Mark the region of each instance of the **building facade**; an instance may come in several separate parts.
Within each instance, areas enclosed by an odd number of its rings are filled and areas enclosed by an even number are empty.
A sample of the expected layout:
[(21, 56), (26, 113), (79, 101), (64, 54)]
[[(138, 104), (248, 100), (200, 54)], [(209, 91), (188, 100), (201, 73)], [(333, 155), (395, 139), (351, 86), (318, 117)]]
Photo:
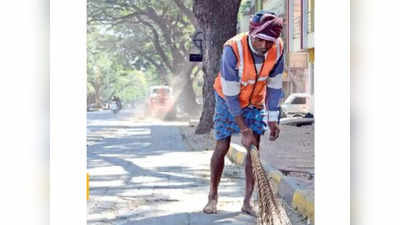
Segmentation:
[(287, 36), (286, 40), (287, 42), (288, 64), (288, 76), (292, 81), (291, 93), (296, 92), (307, 93), (311, 95), (311, 100), (312, 112), (314, 112), (314, 14), (314, 0), (285, 0)]

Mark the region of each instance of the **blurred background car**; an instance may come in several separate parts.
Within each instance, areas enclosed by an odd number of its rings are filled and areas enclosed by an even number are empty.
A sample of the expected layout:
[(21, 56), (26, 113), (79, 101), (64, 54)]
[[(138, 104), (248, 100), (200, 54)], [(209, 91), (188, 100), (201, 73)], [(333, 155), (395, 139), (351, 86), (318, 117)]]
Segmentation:
[(146, 109), (147, 115), (154, 117), (156, 117), (168, 119), (172, 119), (176, 118), (176, 109), (175, 104), (172, 93), (172, 88), (168, 86), (163, 86), (159, 85), (161, 86), (151, 86), (149, 91), (149, 95), (146, 102)]
[(306, 117), (308, 118), (313, 117), (313, 114), (311, 102), (311, 95), (304, 93), (294, 93), (290, 95), (289, 96), (281, 106), (281, 118), (290, 117)]

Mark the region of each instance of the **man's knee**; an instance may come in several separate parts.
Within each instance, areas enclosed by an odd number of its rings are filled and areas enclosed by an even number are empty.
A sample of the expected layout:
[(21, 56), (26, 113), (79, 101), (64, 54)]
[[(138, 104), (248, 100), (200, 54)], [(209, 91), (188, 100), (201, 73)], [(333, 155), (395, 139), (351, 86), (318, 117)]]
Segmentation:
[(225, 156), (225, 155), (228, 151), (230, 146), (230, 136), (226, 138), (221, 140), (217, 140), (216, 145), (215, 153)]

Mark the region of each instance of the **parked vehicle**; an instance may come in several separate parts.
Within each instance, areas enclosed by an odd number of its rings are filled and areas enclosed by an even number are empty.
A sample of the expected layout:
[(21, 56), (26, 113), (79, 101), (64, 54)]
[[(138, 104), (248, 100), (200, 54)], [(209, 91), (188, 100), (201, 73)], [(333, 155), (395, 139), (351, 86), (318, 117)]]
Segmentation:
[(176, 118), (176, 109), (174, 105), (174, 101), (172, 93), (172, 88), (168, 86), (151, 86), (150, 88), (148, 97), (146, 101), (146, 109), (147, 115), (149, 115), (153, 117), (157, 117), (161, 118), (172, 119)]
[(294, 93), (289, 96), (281, 106), (281, 117), (306, 117), (304, 116), (310, 117), (310, 115), (313, 115), (312, 107), (311, 102), (311, 95), (304, 93)]

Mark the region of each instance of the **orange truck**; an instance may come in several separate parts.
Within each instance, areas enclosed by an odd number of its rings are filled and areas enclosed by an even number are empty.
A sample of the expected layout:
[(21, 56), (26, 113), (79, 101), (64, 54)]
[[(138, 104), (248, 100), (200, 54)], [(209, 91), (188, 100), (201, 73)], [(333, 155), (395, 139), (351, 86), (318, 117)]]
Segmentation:
[(146, 109), (147, 115), (154, 117), (156, 117), (168, 119), (172, 119), (176, 118), (176, 109), (175, 104), (172, 93), (172, 88), (168, 86), (151, 86), (150, 88), (148, 97), (146, 103)]

